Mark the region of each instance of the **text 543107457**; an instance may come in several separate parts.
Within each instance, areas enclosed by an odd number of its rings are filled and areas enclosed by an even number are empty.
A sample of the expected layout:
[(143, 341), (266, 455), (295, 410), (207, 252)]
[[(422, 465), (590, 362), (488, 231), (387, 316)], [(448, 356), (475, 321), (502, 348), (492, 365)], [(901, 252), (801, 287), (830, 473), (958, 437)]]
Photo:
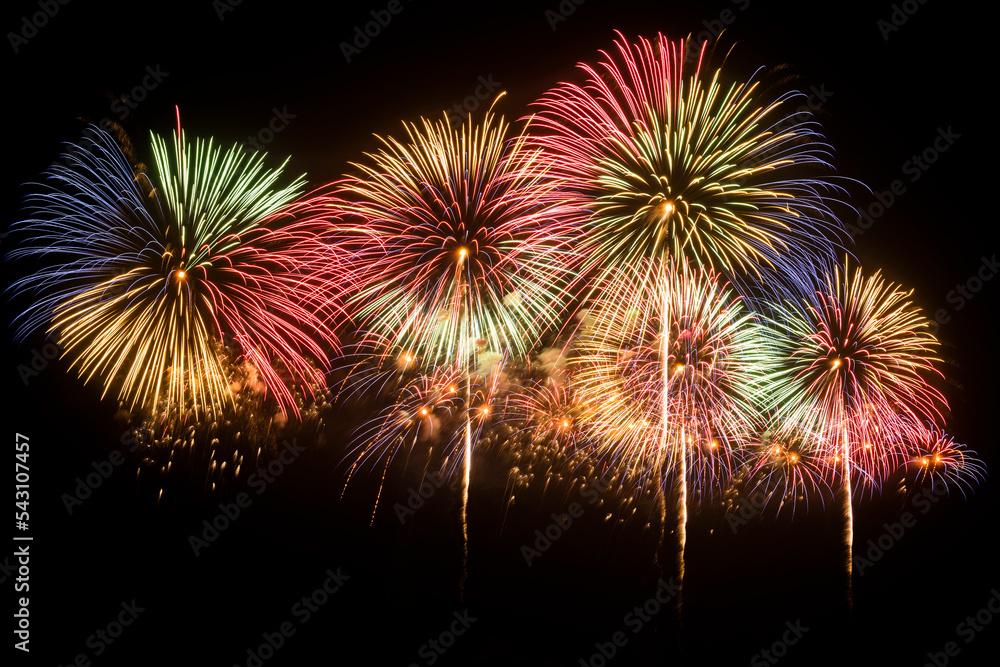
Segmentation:
[[(18, 433), (15, 437), (15, 522), (16, 532), (13, 539), (21, 543), (33, 539), (27, 533), (28, 529), (30, 496), (29, 492), (30, 474), (28, 459), (30, 452), (29, 437)], [(16, 638), (15, 648), (29, 653), (30, 622), (29, 617), (29, 599), (26, 595), (17, 599), (17, 610), (14, 616), (15, 627), (14, 634)], [(17, 560), (17, 574), (14, 586), (16, 592), (25, 594), (29, 591), (30, 569), (29, 543), (20, 544), (14, 555)]]

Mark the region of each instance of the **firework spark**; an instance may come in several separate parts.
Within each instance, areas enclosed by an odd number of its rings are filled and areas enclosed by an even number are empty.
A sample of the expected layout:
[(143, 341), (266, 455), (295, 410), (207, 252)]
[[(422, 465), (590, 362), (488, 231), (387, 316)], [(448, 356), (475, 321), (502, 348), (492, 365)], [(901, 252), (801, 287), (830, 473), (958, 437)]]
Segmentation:
[(162, 401), (156, 413), (120, 411), (118, 416), (129, 425), (123, 440), (133, 445), (130, 449), (141, 459), (137, 473), (137, 493), (155, 491), (159, 502), (171, 503), (192, 492), (198, 496), (215, 497), (219, 492), (230, 493), (233, 482), (247, 479), (279, 454), (279, 437), (286, 443), (302, 439), (307, 442), (323, 443), (323, 415), (330, 407), (331, 396), (324, 386), (316, 385), (309, 394), (294, 386), (298, 418), (290, 421), (285, 412), (276, 412), (276, 405), (256, 386), (261, 384), (255, 368), (247, 362), (237, 365), (231, 362), (238, 356), (215, 341), (214, 346), (231, 383), (234, 404), (218, 414), (210, 410), (195, 411), (193, 399), (186, 407)]
[(436, 367), (427, 374), (420, 374), (402, 387), (393, 403), (355, 433), (356, 448), (347, 456), (352, 463), (345, 485), (345, 490), (357, 470), (367, 465), (373, 469), (381, 463), (382, 477), (372, 514), (372, 522), (378, 507), (386, 472), (396, 456), (405, 451), (407, 459), (418, 444), (428, 443), (428, 464), (433, 454), (433, 445), (443, 440), (445, 451), (452, 451), (457, 447), (454, 438), (456, 431), (455, 422), (465, 412), (464, 375), (456, 367)]
[[(758, 364), (747, 362), (726, 370), (711, 361), (713, 324), (734, 325), (719, 331), (730, 359), (761, 353), (758, 341), (738, 340), (740, 329), (752, 333), (751, 321), (724, 322), (743, 308), (728, 295), (711, 295), (729, 300), (702, 307), (698, 286), (682, 297), (670, 292), (696, 285), (695, 270), (702, 267), (726, 274), (738, 291), (750, 296), (746, 280), (780, 294), (831, 257), (841, 226), (832, 208), (840, 191), (831, 181), (803, 174), (829, 170), (828, 151), (810, 118), (791, 114), (796, 92), (765, 100), (756, 81), (728, 85), (721, 70), (703, 71), (704, 46), (692, 69), (686, 68), (687, 43), (662, 36), (632, 44), (621, 33), (597, 65), (580, 64), (585, 83), (560, 83), (535, 103), (539, 110), (529, 124), (529, 141), (555, 160), (554, 175), (578, 212), (586, 274), (596, 276), (589, 299), (602, 300), (618, 280), (630, 285), (618, 296), (624, 304), (646, 304), (639, 308), (610, 305), (611, 315), (600, 315), (593, 340), (612, 339), (607, 350), (596, 349), (584, 356), (612, 358), (588, 381), (601, 388), (609, 416), (601, 440), (612, 444), (616, 456), (654, 474), (663, 526), (666, 512), (662, 478), (664, 461), (669, 460), (679, 492), (679, 576), (683, 577), (689, 482), (696, 481), (695, 494), (716, 488), (731, 473), (734, 455), (748, 439), (753, 391), (731, 395), (717, 383), (742, 383), (741, 373)], [(613, 340), (626, 331), (637, 340)], [(672, 304), (672, 300), (693, 297), (692, 303)]]

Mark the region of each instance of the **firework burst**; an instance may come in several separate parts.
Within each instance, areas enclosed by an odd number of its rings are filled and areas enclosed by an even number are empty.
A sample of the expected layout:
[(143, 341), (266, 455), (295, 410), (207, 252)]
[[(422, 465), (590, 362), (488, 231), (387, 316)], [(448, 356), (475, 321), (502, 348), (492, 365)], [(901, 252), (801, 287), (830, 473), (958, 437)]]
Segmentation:
[(791, 283), (832, 255), (832, 240), (842, 228), (831, 207), (841, 190), (828, 180), (801, 177), (804, 171), (828, 169), (828, 148), (817, 133), (815, 124), (800, 108), (790, 113), (800, 93), (790, 93), (771, 101), (762, 99), (757, 81), (726, 85), (721, 70), (703, 70), (704, 46), (693, 68), (686, 67), (687, 43), (669, 41), (662, 35), (630, 45), (620, 32), (614, 48), (595, 66), (581, 63), (585, 84), (561, 83), (536, 102), (539, 112), (532, 120), (531, 141), (556, 158), (560, 175), (589, 226), (582, 251), (596, 263), (630, 264), (644, 257), (682, 256), (725, 272), (735, 281), (737, 270), (757, 276), (774, 271)]
[(726, 485), (753, 434), (753, 423), (759, 409), (760, 380), (765, 369), (761, 330), (755, 319), (710, 270), (700, 271), (684, 261), (665, 263), (649, 260), (608, 272), (584, 319), (579, 338), (576, 378), (584, 399), (595, 409), (590, 424), (599, 453), (623, 466), (623, 479), (635, 479), (644, 487), (651, 483), (660, 511), (661, 540), (666, 518), (665, 467), (678, 492), (678, 504), (681, 577), (689, 501), (713, 495)]
[(662, 474), (667, 461), (679, 493), (679, 577), (683, 578), (689, 483), (697, 494), (718, 491), (733, 469), (734, 458), (748, 440), (758, 386), (754, 381), (733, 394), (762, 364), (736, 361), (744, 354), (760, 362), (761, 347), (752, 334), (756, 328), (730, 294), (713, 294), (705, 301), (702, 290), (715, 291), (713, 274), (697, 275), (698, 268), (725, 273), (743, 295), (753, 294), (745, 281), (754, 279), (758, 287), (781, 294), (832, 255), (841, 226), (832, 209), (840, 190), (829, 181), (803, 174), (829, 171), (828, 151), (810, 118), (790, 114), (797, 92), (766, 100), (755, 81), (728, 85), (721, 71), (703, 71), (704, 47), (692, 68), (687, 68), (687, 44), (660, 35), (631, 44), (620, 32), (613, 48), (595, 65), (581, 64), (584, 84), (561, 83), (541, 97), (529, 126), (529, 141), (556, 162), (553, 174), (575, 207), (584, 233), (579, 250), (587, 258), (584, 274), (595, 276), (588, 301), (621, 301), (600, 306), (591, 330), (585, 383), (600, 388), (606, 414), (594, 420), (606, 452), (629, 464), (624, 479), (647, 470), (661, 508), (661, 540), (666, 511)]
[(453, 128), (447, 120), (405, 125), (409, 142), (381, 138), (383, 150), (368, 156), (373, 164), (356, 165), (364, 175), (345, 179), (337, 184), (343, 199), (331, 201), (343, 233), (353, 235), (359, 246), (353, 262), (355, 293), (350, 302), (364, 336), (364, 347), (378, 351), (380, 356), (420, 367), (457, 361), (471, 368), (484, 353), (512, 353), (523, 359), (541, 335), (560, 323), (560, 316), (570, 296), (566, 288), (574, 255), (568, 248), (574, 230), (564, 222), (573, 213), (547, 175), (550, 167), (521, 139), (507, 140), (508, 124), (489, 113), (482, 124)]
[(212, 341), (232, 343), (244, 360), (252, 364), (283, 410), (297, 410), (291, 386), (311, 387), (323, 378), (308, 357), (325, 366), (338, 341), (321, 310), (330, 306), (320, 285), (334, 282), (313, 275), (310, 264), (320, 246), (313, 226), (288, 220), (287, 209), (305, 182), (300, 178), (278, 188), (283, 168), (267, 169), (263, 155), (252, 155), (237, 146), (225, 151), (210, 140), (189, 142), (179, 128), (170, 140), (152, 135), (155, 174), (133, 164), (111, 136), (95, 127), (92, 143), (49, 169), (47, 182), (26, 200), (32, 216), (17, 226), (27, 240), (10, 255), (46, 262), (45, 267), (15, 282), (14, 291), (33, 295), (34, 304), (20, 316), (19, 338), (41, 327), (55, 333), (73, 369), (86, 381), (102, 382), (105, 394), (114, 386), (125, 405), (157, 411), (160, 400), (181, 407), (193, 402), (195, 411), (217, 410), (233, 402), (229, 381)]
[(806, 303), (789, 304), (772, 319), (777, 367), (770, 375), (768, 393), (779, 422), (778, 432), (787, 429), (812, 433), (826, 450), (830, 461), (849, 464), (864, 489), (873, 489), (900, 465), (905, 455), (902, 445), (917, 429), (914, 424), (941, 422), (946, 400), (930, 381), (941, 374), (934, 366), (937, 341), (929, 331), (927, 321), (908, 299), (911, 294), (884, 280), (879, 273), (865, 278), (860, 268), (853, 270), (837, 265)]
[(903, 444), (917, 433), (916, 423), (940, 423), (946, 400), (930, 381), (941, 374), (934, 367), (937, 342), (929, 330), (927, 321), (908, 299), (911, 294), (884, 280), (878, 272), (866, 278), (859, 267), (853, 271), (837, 264), (804, 303), (790, 303), (773, 318), (776, 369), (770, 375), (767, 388), (780, 432), (813, 434), (831, 469), (839, 474), (845, 517), (846, 566), (850, 583), (853, 535), (853, 496), (857, 490), (872, 492), (906, 459)]
[(508, 413), (513, 419), (524, 425), (523, 430), (530, 435), (530, 443), (545, 442), (559, 449), (571, 452), (586, 448), (587, 439), (586, 422), (589, 410), (576, 389), (567, 382), (561, 382), (551, 377), (541, 380), (529, 382), (517, 389), (512, 397), (511, 408)]
[(906, 444), (906, 450), (909, 458), (905, 465), (907, 483), (914, 487), (927, 484), (933, 492), (937, 486), (943, 486), (946, 490), (957, 489), (965, 496), (967, 492), (972, 493), (975, 484), (982, 482), (986, 476), (986, 468), (973, 450), (969, 450), (965, 445), (955, 442), (953, 438), (934, 426), (934, 424), (916, 431)]
[(766, 431), (757, 445), (751, 447), (752, 453), (749, 461), (748, 476), (749, 496), (760, 498), (754, 503), (760, 511), (769, 506), (775, 506), (775, 512), (780, 515), (786, 509), (793, 514), (802, 503), (808, 512), (810, 500), (818, 500), (823, 507), (832, 493), (830, 485), (832, 466), (826, 449), (820, 446), (818, 439), (807, 433), (794, 433), (787, 429), (779, 432)]
[(456, 422), (465, 411), (464, 374), (455, 367), (438, 367), (425, 374), (420, 374), (401, 387), (393, 403), (369, 422), (361, 427), (353, 438), (359, 444), (348, 455), (351, 465), (345, 485), (346, 489), (356, 471), (367, 466), (373, 470), (381, 464), (381, 478), (378, 494), (372, 512), (372, 522), (377, 511), (386, 473), (394, 459), (402, 453), (408, 459), (418, 445), (427, 445), (426, 469), (431, 463), (435, 445), (441, 444), (447, 452), (455, 448)]
[[(381, 151), (367, 156), (371, 163), (355, 165), (363, 175), (342, 179), (329, 203), (335, 221), (335, 232), (353, 240), (353, 296), (348, 302), (359, 323), (361, 356), (374, 358), (377, 369), (399, 376), (416, 369), (459, 368), (458, 390), (465, 400), (462, 452), (451, 459), (453, 472), (461, 471), (463, 544), (467, 554), (467, 507), (473, 444), (482, 423), (493, 415), (488, 405), (497, 387), (481, 391), (474, 386), (475, 369), (500, 363), (512, 356), (523, 360), (542, 334), (558, 324), (569, 299), (572, 228), (565, 223), (572, 211), (548, 176), (550, 166), (520, 138), (508, 140), (509, 125), (489, 112), (481, 123), (452, 127), (446, 114), (443, 121), (405, 124), (408, 142), (385, 137)], [(496, 369), (484, 377), (503, 378), (503, 372)]]

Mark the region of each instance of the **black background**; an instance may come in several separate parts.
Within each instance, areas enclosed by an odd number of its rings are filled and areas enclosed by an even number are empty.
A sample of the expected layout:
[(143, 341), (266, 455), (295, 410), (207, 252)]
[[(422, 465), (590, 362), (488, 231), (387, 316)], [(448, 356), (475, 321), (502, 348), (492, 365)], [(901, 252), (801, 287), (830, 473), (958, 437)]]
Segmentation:
[[(18, 218), (25, 186), (59, 155), (61, 143), (79, 138), (85, 121), (118, 120), (109, 103), (141, 83), (148, 65), (169, 74), (121, 123), (142, 153), (151, 130), (165, 135), (175, 127), (175, 104), (188, 135), (213, 136), (225, 144), (244, 140), (268, 125), (275, 107), (295, 116), (266, 148), (317, 187), (347, 171), (347, 162), (376, 147), (372, 134), (399, 134), (399, 121), (434, 115), (473, 94), (480, 76), (493, 78), (509, 93), (496, 108), (512, 120), (525, 116), (530, 102), (611, 43), (616, 28), (629, 35), (697, 36), (729, 9), (734, 17), (720, 40), (738, 77), (760, 66), (788, 65), (802, 91), (816, 86), (832, 93), (819, 113), (840, 174), (884, 192), (898, 178), (907, 191), (860, 236), (853, 250), (864, 266), (914, 289), (914, 301), (931, 314), (944, 307), (952, 317), (939, 331), (951, 405), (951, 431), (996, 469), (997, 282), (989, 281), (959, 310), (945, 300), (949, 291), (972, 276), (998, 249), (990, 170), (994, 135), (981, 120), (991, 105), (987, 69), (991, 17), (955, 2), (909, 3), (915, 13), (886, 39), (876, 22), (894, 12), (890, 3), (668, 2), (585, 1), (553, 30), (545, 13), (559, 3), (408, 3), (348, 64), (340, 48), (383, 2), (319, 9), (311, 3), (245, 1), (221, 16), (210, 1), (184, 6), (70, 1), (17, 52), (4, 44), (7, 132), (3, 226)], [(385, 507), (368, 527), (372, 496), (363, 488), (340, 501), (343, 414), (330, 414), (327, 444), (310, 448), (220, 539), (196, 559), (186, 540), (227, 496), (163, 504), (138, 493), (127, 463), (70, 516), (60, 498), (119, 444), (114, 401), (100, 399), (98, 386), (84, 388), (57, 359), (24, 386), (18, 369), (44, 341), (39, 336), (15, 345), (8, 327), (5, 412), (8, 431), (30, 435), (32, 480), (31, 655), (16, 652), (16, 664), (68, 664), (83, 651), (97, 664), (247, 665), (247, 650), (291, 617), (292, 604), (321, 585), (329, 567), (351, 578), (266, 664), (427, 664), (418, 648), (447, 628), (457, 603), (458, 544), (453, 493), (442, 493), (402, 527), (389, 509), (418, 478), (411, 473), (387, 481)], [(679, 640), (669, 610), (631, 639), (611, 665), (746, 664), (797, 620), (810, 629), (779, 664), (923, 664), (952, 640), (962, 649), (951, 664), (975, 665), (996, 654), (998, 618), (966, 645), (955, 626), (984, 607), (1000, 580), (995, 567), (996, 486), (989, 480), (966, 500), (958, 493), (929, 510), (876, 565), (855, 579), (853, 615), (848, 623), (838, 562), (839, 512), (834, 508), (787, 520), (755, 519), (733, 536), (726, 523), (695, 520), (689, 540), (684, 626)], [(564, 497), (530, 495), (513, 506), (500, 532), (505, 469), (483, 465), (477, 469), (470, 509), (469, 611), (477, 620), (437, 664), (578, 665), (623, 626), (623, 614), (651, 596), (651, 539), (638, 520), (615, 528), (592, 513), (529, 568), (518, 550), (568, 504)], [(911, 506), (888, 493), (882, 500), (857, 504), (856, 546), (862, 547)], [(121, 602), (134, 599), (146, 610), (102, 656), (94, 657), (86, 638), (115, 618)], [(931, 146), (941, 127), (960, 136), (916, 182), (902, 171), (907, 159)], [(20, 0), (5, 5), (1, 28), (16, 31), (38, 5)], [(865, 209), (875, 199), (858, 186), (851, 203)], [(5, 285), (23, 269), (5, 262)]]

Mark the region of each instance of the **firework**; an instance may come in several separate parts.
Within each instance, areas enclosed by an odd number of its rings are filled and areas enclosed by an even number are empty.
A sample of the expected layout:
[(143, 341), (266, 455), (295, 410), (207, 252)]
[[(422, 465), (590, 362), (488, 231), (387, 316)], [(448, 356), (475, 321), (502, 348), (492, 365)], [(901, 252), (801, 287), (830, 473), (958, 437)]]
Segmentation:
[(724, 487), (750, 438), (759, 406), (760, 381), (765, 367), (760, 326), (711, 270), (700, 271), (684, 261), (664, 263), (649, 260), (608, 272), (588, 310), (579, 336), (576, 380), (586, 401), (595, 408), (590, 424), (599, 451), (623, 467), (623, 479), (637, 479), (642, 487), (650, 482), (660, 508), (661, 539), (666, 517), (664, 466), (670, 471), (671, 480), (677, 487), (680, 542), (680, 573), (683, 577), (683, 557), (689, 497), (710, 496)]
[(810, 432), (825, 455), (830, 470), (839, 473), (846, 523), (847, 572), (850, 576), (853, 535), (853, 496), (856, 489), (871, 492), (906, 458), (902, 444), (915, 435), (915, 424), (940, 422), (946, 401), (930, 380), (941, 373), (934, 368), (936, 343), (927, 321), (908, 299), (911, 294), (884, 280), (878, 272), (866, 278), (859, 267), (853, 271), (837, 264), (804, 303), (789, 303), (772, 318), (776, 366), (767, 383), (779, 432)]
[(965, 496), (967, 491), (971, 493), (975, 484), (985, 479), (986, 471), (985, 466), (973, 450), (969, 450), (966, 446), (955, 442), (953, 438), (932, 424), (919, 430), (905, 443), (908, 457), (905, 467), (907, 482), (916, 487), (927, 483), (934, 492), (937, 486), (943, 486), (946, 492), (956, 488)]
[(523, 430), (530, 435), (531, 443), (546, 442), (558, 449), (572, 452), (585, 448), (587, 444), (587, 432), (584, 426), (589, 410), (577, 390), (566, 382), (561, 382), (551, 377), (547, 377), (543, 380), (529, 382), (517, 389), (512, 399), (512, 405), (509, 415), (523, 425)]
[[(457, 129), (447, 120), (404, 125), (409, 141), (383, 138), (381, 151), (367, 156), (371, 163), (355, 165), (363, 175), (342, 179), (330, 201), (336, 232), (353, 240), (353, 293), (348, 303), (359, 324), (362, 355), (374, 357), (377, 369), (401, 376), (418, 369), (457, 368), (465, 376), (456, 382), (466, 404), (462, 453), (451, 459), (454, 473), (461, 469), (463, 546), (467, 553), (467, 501), (476, 424), (491, 414), (486, 406), (476, 409), (475, 369), (513, 356), (523, 360), (542, 334), (557, 324), (569, 298), (569, 269), (573, 256), (568, 247), (572, 230), (564, 221), (571, 211), (548, 176), (549, 165), (520, 138), (507, 140), (508, 125), (489, 111), (480, 125), (469, 121)], [(374, 439), (392, 443), (404, 422), (394, 422), (390, 412), (386, 435)], [(503, 377), (499, 370), (488, 377)]]
[(686, 67), (687, 42), (670, 42), (661, 33), (651, 42), (643, 38), (631, 45), (619, 32), (615, 47), (595, 65), (579, 64), (585, 78), (583, 85), (563, 83), (546, 93), (535, 105), (540, 109), (530, 125), (531, 141), (556, 159), (558, 174), (589, 226), (581, 250), (597, 264), (631, 264), (645, 257), (681, 256), (722, 271), (735, 281), (737, 271), (758, 276), (774, 274), (793, 284), (832, 254), (834, 239), (842, 228), (831, 207), (842, 190), (827, 179), (802, 177), (804, 173), (828, 169), (828, 151), (809, 115), (794, 105), (801, 93), (789, 93), (772, 100), (762, 99), (757, 81), (726, 85), (721, 70), (703, 70), (704, 45), (693, 68)]
[(755, 503), (759, 511), (770, 505), (776, 505), (775, 512), (780, 515), (785, 509), (794, 514), (798, 505), (803, 504), (808, 512), (810, 500), (818, 500), (823, 507), (831, 493), (830, 480), (833, 467), (828, 456), (828, 452), (812, 434), (784, 429), (777, 432), (767, 431), (762, 435), (761, 442), (752, 448), (748, 470), (748, 484), (751, 488), (749, 496), (759, 498)]
[(439, 367), (426, 374), (420, 374), (401, 388), (393, 403), (360, 429), (353, 438), (358, 444), (348, 455), (351, 465), (345, 484), (345, 490), (357, 470), (369, 465), (373, 470), (381, 463), (381, 478), (378, 495), (373, 507), (372, 522), (377, 511), (386, 473), (391, 463), (402, 450), (408, 458), (418, 444), (428, 443), (426, 468), (430, 463), (435, 444), (442, 443), (447, 451), (453, 448), (456, 429), (454, 423), (465, 411), (464, 377), (455, 367)]
[(834, 463), (845, 458), (864, 488), (873, 489), (899, 465), (904, 454), (901, 444), (917, 429), (913, 425), (927, 422), (940, 423), (946, 400), (930, 381), (941, 374), (934, 367), (937, 344), (923, 315), (908, 300), (911, 294), (884, 280), (878, 272), (866, 278), (859, 267), (852, 272), (847, 267), (836, 266), (815, 293), (803, 304), (791, 304), (771, 321), (775, 335), (775, 354), (779, 365), (769, 378), (769, 393), (780, 422), (794, 430), (801, 429), (816, 435)]
[(574, 255), (569, 249), (573, 229), (564, 222), (572, 212), (548, 176), (549, 166), (519, 138), (507, 141), (508, 124), (489, 113), (482, 124), (453, 128), (447, 120), (405, 125), (409, 142), (381, 138), (383, 150), (369, 155), (372, 165), (355, 165), (363, 174), (337, 183), (342, 200), (332, 202), (343, 233), (352, 234), (360, 246), (352, 262), (355, 289), (350, 304), (364, 336), (364, 346), (395, 362), (419, 367), (456, 362), (472, 367), (482, 355), (512, 353), (523, 359), (543, 333), (560, 323), (560, 316), (570, 297), (566, 288)]
[(32, 216), (16, 226), (27, 238), (10, 256), (33, 258), (46, 266), (14, 283), (13, 290), (34, 296), (34, 304), (20, 316), (19, 338), (41, 327), (55, 334), (72, 367), (84, 380), (101, 382), (106, 393), (115, 385), (125, 405), (156, 410), (160, 399), (181, 407), (193, 400), (196, 411), (233, 404), (229, 382), (212, 340), (230, 341), (255, 368), (283, 411), (297, 409), (290, 384), (307, 388), (323, 379), (307, 356), (327, 366), (328, 349), (336, 348), (336, 336), (319, 311), (330, 305), (306, 266), (320, 244), (311, 225), (289, 222), (283, 211), (303, 187), (302, 178), (278, 188), (284, 166), (268, 170), (263, 155), (251, 155), (237, 146), (225, 151), (209, 140), (188, 141), (178, 125), (177, 134), (168, 140), (152, 135), (155, 174), (134, 165), (110, 135), (94, 127), (92, 144), (67, 156), (49, 170), (47, 182), (26, 201)]
[[(733, 457), (747, 439), (756, 388), (732, 395), (717, 382), (742, 384), (741, 374), (760, 363), (737, 363), (729, 370), (711, 360), (713, 335), (722, 335), (731, 360), (760, 354), (758, 341), (740, 338), (739, 330), (754, 331), (751, 321), (741, 321), (731, 296), (713, 293), (714, 305), (701, 299), (695, 270), (702, 267), (725, 273), (744, 296), (754, 293), (743, 282), (749, 279), (779, 295), (832, 255), (840, 225), (832, 209), (839, 190), (828, 180), (803, 175), (828, 170), (828, 152), (808, 114), (790, 116), (797, 93), (764, 100), (756, 81), (727, 85), (721, 71), (703, 72), (704, 46), (694, 67), (687, 69), (687, 43), (668, 41), (662, 34), (630, 44), (620, 32), (617, 41), (596, 66), (581, 63), (584, 84), (561, 83), (541, 97), (529, 126), (529, 141), (556, 162), (553, 175), (574, 205), (584, 234), (579, 249), (587, 259), (584, 274), (596, 276), (588, 301), (609, 302), (608, 293), (623, 302), (598, 315), (590, 336), (598, 344), (585, 355), (593, 367), (585, 383), (599, 388), (607, 414), (595, 424), (614, 457), (627, 462), (632, 471), (649, 471), (661, 508), (661, 537), (666, 512), (662, 476), (664, 463), (668, 461), (679, 491), (679, 576), (683, 578), (689, 482), (697, 494), (717, 489), (732, 470)], [(698, 320), (704, 315), (717, 317), (716, 322)], [(713, 323), (732, 327), (712, 331)], [(617, 340), (625, 332), (634, 340)]]

